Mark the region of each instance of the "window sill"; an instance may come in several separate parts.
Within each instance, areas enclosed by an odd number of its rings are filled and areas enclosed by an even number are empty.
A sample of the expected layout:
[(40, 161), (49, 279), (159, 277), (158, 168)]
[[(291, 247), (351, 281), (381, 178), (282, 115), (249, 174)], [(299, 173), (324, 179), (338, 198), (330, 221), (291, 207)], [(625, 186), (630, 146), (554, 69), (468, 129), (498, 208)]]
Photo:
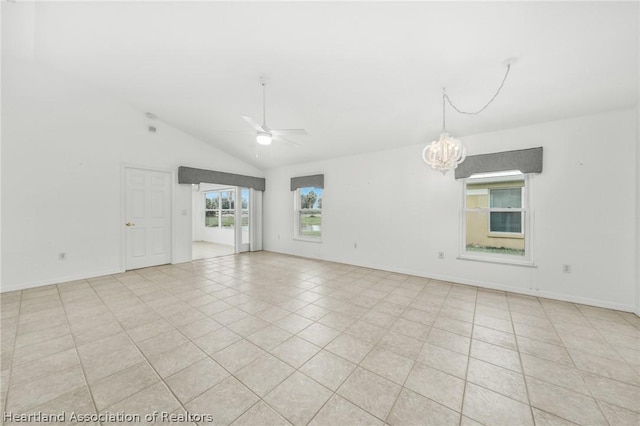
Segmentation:
[(501, 238), (518, 239), (522, 239), (526, 238), (522, 234), (510, 233), (488, 232), (488, 238)]
[(312, 238), (306, 237), (308, 238), (302, 237), (293, 237), (293, 240), (298, 241), (310, 242), (315, 243), (322, 243), (322, 239), (320, 238)]
[(500, 264), (507, 265), (525, 267), (533, 268), (537, 268), (537, 266), (534, 262), (526, 260), (515, 260), (492, 257), (472, 256), (463, 254), (456, 257), (460, 260)]

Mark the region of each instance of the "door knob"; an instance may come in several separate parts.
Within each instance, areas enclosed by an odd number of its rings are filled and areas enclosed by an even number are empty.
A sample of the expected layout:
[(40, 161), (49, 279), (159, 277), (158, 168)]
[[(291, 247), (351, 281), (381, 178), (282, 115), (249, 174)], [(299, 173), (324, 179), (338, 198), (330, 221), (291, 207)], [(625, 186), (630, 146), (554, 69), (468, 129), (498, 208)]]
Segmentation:
[(128, 227), (133, 226), (135, 226), (135, 224), (130, 222), (126, 222), (128, 223), (124, 224)]

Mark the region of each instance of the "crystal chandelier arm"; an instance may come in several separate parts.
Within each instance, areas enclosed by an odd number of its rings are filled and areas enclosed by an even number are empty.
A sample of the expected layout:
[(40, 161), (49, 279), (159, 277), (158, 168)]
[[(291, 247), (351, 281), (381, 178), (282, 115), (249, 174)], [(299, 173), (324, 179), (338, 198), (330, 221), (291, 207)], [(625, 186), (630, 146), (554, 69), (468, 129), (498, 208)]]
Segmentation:
[(486, 109), (495, 99), (498, 95), (503, 87), (511, 68), (511, 64), (507, 64), (507, 69), (503, 79), (495, 94), (493, 96), (482, 108), (477, 111), (464, 111), (455, 106), (443, 88), (443, 130), (444, 128), (444, 100), (446, 100), (453, 109), (457, 112), (461, 114), (472, 115), (476, 115), (480, 113)]

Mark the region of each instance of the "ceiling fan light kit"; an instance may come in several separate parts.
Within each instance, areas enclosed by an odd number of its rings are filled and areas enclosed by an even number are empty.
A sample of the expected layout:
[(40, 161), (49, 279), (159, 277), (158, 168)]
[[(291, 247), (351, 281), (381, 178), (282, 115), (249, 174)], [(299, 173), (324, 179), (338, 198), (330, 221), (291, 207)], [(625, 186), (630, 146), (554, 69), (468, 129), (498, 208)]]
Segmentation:
[(509, 58), (503, 62), (507, 68), (503, 79), (499, 87), (493, 97), (481, 108), (477, 111), (471, 112), (464, 111), (455, 106), (450, 99), (446, 92), (446, 88), (443, 88), (442, 103), (442, 131), (438, 140), (432, 142), (423, 149), (422, 154), (423, 161), (436, 170), (445, 174), (450, 170), (456, 169), (466, 158), (466, 149), (462, 143), (458, 140), (450, 137), (446, 129), (446, 123), (445, 116), (446, 108), (445, 100), (457, 112), (461, 114), (472, 115), (476, 115), (480, 113), (485, 109), (493, 102), (500, 92), (505, 82), (510, 70), (511, 66), (516, 63), (516, 58)]
[(272, 141), (272, 135), (266, 132), (258, 132), (256, 138), (256, 142), (261, 145), (271, 145)]
[(272, 129), (267, 126), (266, 119), (266, 83), (263, 77), (259, 80), (263, 90), (263, 123), (261, 126), (251, 118), (247, 116), (241, 116), (256, 132), (256, 142), (260, 145), (266, 146), (271, 145), (273, 140), (281, 140), (297, 146), (300, 144), (283, 137), (287, 135), (308, 135), (305, 129)]
[[(221, 130), (215, 130), (214, 132), (228, 133), (247, 134), (255, 135), (255, 140), (258, 145), (267, 146), (271, 145), (274, 141), (279, 142), (283, 141), (296, 146), (300, 146), (300, 144), (285, 137), (291, 135), (308, 135), (305, 129), (273, 129), (269, 128), (266, 122), (266, 84), (265, 79), (261, 76), (260, 81), (263, 91), (263, 124), (260, 125), (250, 117), (246, 116), (241, 116), (245, 121), (253, 130), (252, 132), (238, 131), (233, 130), (229, 131)], [(258, 152), (256, 147), (256, 157)]]

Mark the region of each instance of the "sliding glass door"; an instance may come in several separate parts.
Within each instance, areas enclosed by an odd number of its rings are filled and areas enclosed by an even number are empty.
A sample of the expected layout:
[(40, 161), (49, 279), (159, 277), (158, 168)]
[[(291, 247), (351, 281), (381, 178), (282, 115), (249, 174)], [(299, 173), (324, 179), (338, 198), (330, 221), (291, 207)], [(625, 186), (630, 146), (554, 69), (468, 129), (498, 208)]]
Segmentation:
[(237, 224), (236, 228), (236, 252), (240, 253), (250, 251), (250, 228), (251, 224), (250, 217), (251, 200), (249, 188), (237, 187), (236, 189), (237, 193), (236, 199), (238, 200), (235, 211), (236, 217), (235, 223)]

